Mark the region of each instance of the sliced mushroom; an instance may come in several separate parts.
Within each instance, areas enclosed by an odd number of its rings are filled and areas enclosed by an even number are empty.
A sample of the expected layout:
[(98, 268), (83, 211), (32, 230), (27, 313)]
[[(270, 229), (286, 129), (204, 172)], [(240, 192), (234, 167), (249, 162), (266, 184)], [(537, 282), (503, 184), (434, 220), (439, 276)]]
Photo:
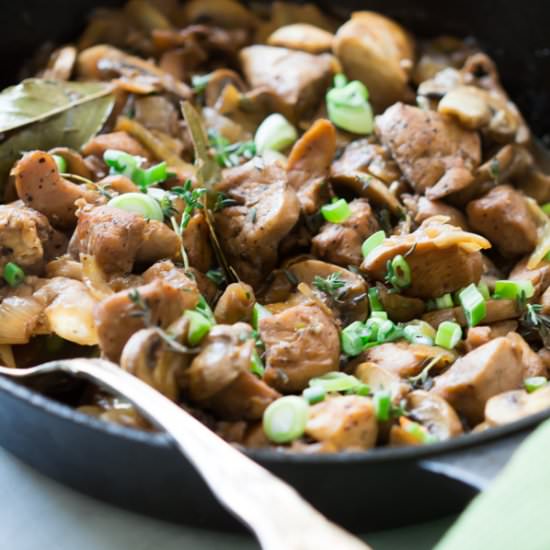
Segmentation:
[(374, 393), (380, 391), (389, 391), (394, 399), (399, 400), (407, 394), (410, 390), (410, 386), (402, 381), (397, 374), (372, 362), (359, 363), (353, 374), (361, 381), (369, 386), (370, 390)]
[(337, 30), (334, 42), (334, 52), (343, 65), (344, 71), (349, 78), (362, 81), (368, 87), (371, 99), (377, 110), (381, 110), (395, 102), (407, 98), (409, 92), (407, 84), (414, 57), (414, 44), (411, 38), (403, 28), (394, 21), (377, 13), (364, 11), (354, 13), (349, 21)]
[(485, 407), (485, 421), (491, 426), (498, 426), (514, 422), (528, 416), (545, 410), (550, 408), (550, 384), (529, 394), (524, 390), (515, 390), (502, 393), (495, 396), (488, 400)]
[(94, 202), (100, 194), (83, 186), (70, 182), (61, 176), (54, 158), (49, 154), (42, 151), (33, 151), (25, 154), (21, 160), (16, 163), (11, 173), (15, 178), (15, 184), (18, 196), (26, 205), (44, 214), (53, 226), (63, 229), (72, 227), (76, 222), (76, 213), (77, 207), (74, 203), (79, 199), (83, 199), (87, 202)]
[(309, 53), (316, 54), (331, 51), (334, 36), (330, 32), (306, 23), (295, 23), (279, 28), (267, 38), (267, 42), (269, 45), (305, 51)]
[(227, 324), (233, 324), (239, 322), (246, 322), (250, 323), (255, 302), (254, 292), (251, 286), (244, 283), (241, 282), (228, 285), (215, 306), (214, 314), (218, 323)]
[(170, 348), (158, 329), (153, 328), (141, 329), (132, 335), (125, 345), (120, 360), (121, 368), (139, 378), (156, 389), (171, 400), (176, 401), (179, 394), (179, 381), (185, 368), (189, 362), (189, 356), (178, 353)]
[(81, 154), (74, 150), (66, 147), (57, 147), (47, 152), (52, 155), (57, 155), (61, 157), (66, 161), (67, 167), (66, 173), (74, 174), (90, 180), (94, 177), (92, 173)]
[(412, 418), (424, 426), (433, 435), (440, 441), (454, 437), (463, 433), (463, 429), (457, 413), (446, 400), (432, 393), (421, 390), (416, 390), (407, 395), (407, 408)]
[(252, 29), (256, 27), (258, 23), (256, 16), (241, 3), (234, 0), (192, 0), (184, 4), (181, 13), (182, 21), (186, 24), (201, 23), (219, 26), (223, 28), (244, 27)]

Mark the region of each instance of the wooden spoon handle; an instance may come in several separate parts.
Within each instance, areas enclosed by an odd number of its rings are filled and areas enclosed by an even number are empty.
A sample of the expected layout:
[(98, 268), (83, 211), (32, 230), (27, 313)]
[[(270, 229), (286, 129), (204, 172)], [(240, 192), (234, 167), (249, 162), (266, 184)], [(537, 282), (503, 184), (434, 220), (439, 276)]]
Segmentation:
[[(304, 500), (295, 490), (224, 441), (191, 415), (148, 385), (108, 361), (92, 359), (75, 359), (55, 362), (56, 368), (90, 380), (123, 396), (131, 402), (152, 422), (170, 434), (181, 451), (196, 468), (220, 502), (255, 533), (264, 550), (364, 550), (369, 547), (352, 535), (329, 521)], [(54, 363), (43, 366), (51, 368)]]

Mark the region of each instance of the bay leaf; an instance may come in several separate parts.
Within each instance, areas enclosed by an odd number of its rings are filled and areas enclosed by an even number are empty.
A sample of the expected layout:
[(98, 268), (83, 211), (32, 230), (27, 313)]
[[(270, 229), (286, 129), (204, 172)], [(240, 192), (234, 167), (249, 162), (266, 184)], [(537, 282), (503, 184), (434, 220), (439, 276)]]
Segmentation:
[[(88, 82), (56, 82), (31, 79), (0, 93), (0, 130), (4, 132), (4, 137), (0, 139), (0, 189), (5, 182), (12, 166), (25, 151), (37, 149), (47, 150), (54, 147), (63, 146), (78, 150), (103, 127), (113, 108), (115, 100), (110, 87), (102, 83)], [(21, 86), (18, 92), (13, 90)]]

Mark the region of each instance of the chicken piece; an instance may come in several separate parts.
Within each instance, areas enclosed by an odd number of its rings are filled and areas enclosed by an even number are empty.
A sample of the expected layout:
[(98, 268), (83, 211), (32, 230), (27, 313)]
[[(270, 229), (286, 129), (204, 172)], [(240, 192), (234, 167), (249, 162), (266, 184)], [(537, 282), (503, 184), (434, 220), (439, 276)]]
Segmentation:
[(255, 288), (263, 281), (264, 277), (272, 271), (278, 261), (278, 248), (281, 241), (291, 230), (298, 220), (300, 209), (299, 202), (293, 189), (288, 186), (284, 170), (278, 164), (260, 165), (253, 160), (243, 165), (225, 171), (223, 181), (217, 186), (216, 190), (225, 193), (227, 197), (236, 201), (237, 205), (224, 208), (221, 212), (215, 215), (215, 223), (220, 242), (230, 264), (235, 268), (241, 279)]
[(56, 162), (50, 154), (38, 150), (26, 153), (15, 165), (11, 173), (15, 180), (15, 184), (18, 196), (26, 205), (45, 215), (53, 226), (62, 229), (70, 228), (75, 225), (77, 207), (74, 203), (79, 199), (83, 199), (87, 202), (94, 202), (100, 195), (96, 192), (90, 190), (84, 186), (75, 184), (61, 177)]
[(339, 369), (340, 342), (339, 335), (333, 320), (316, 303), (306, 303), (289, 308), (271, 316), (263, 318), (259, 324), (260, 335), (266, 347), (265, 361), (266, 365), (264, 380), (271, 386), (284, 393), (298, 392), (304, 389), (311, 378)]
[(156, 263), (146, 270), (142, 275), (142, 279), (145, 284), (153, 282), (157, 279), (161, 279), (180, 291), (189, 293), (193, 296), (193, 300), (197, 299), (198, 285), (193, 276), (187, 273), (187, 270), (181, 267), (176, 267), (172, 261), (168, 260), (164, 260)]
[(252, 45), (240, 51), (240, 58), (244, 75), (252, 88), (264, 88), (273, 94), (274, 104), (274, 110), (281, 113), (292, 121), (296, 122), (313, 114), (320, 103), (329, 84), (332, 74), (332, 64), (331, 57), (327, 55), (314, 55), (304, 52), (269, 46), (259, 45)]
[(202, 343), (202, 350), (185, 373), (184, 380), (185, 390), (188, 397), (202, 408), (211, 410), (223, 419), (236, 420), (256, 420), (261, 418), (264, 411), (271, 402), (278, 398), (279, 394), (251, 372), (251, 362), (255, 344), (250, 325), (242, 323), (231, 325), (215, 325)]
[(351, 19), (339, 28), (335, 36), (333, 48), (335, 54), (343, 65), (344, 72), (350, 80), (359, 80), (367, 86), (371, 101), (378, 112), (397, 101), (404, 100), (411, 94), (407, 85), (414, 58), (414, 42), (407, 32), (396, 22), (378, 13), (366, 11), (353, 13)]
[(176, 257), (179, 252), (179, 240), (176, 234), (164, 224), (155, 220), (148, 220), (136, 214), (108, 206), (102, 206), (95, 208), (83, 208), (78, 215), (78, 222), (72, 247), (73, 254), (77, 252), (94, 256), (100, 267), (107, 274), (131, 272), (134, 262), (151, 263), (164, 258)]
[(511, 271), (508, 277), (509, 280), (518, 281), (529, 281), (533, 284), (534, 290), (533, 300), (537, 301), (550, 285), (550, 261), (544, 259), (533, 269), (528, 269), (527, 265), (529, 258), (527, 257), (518, 262)]
[(412, 216), (415, 223), (420, 224), (429, 218), (435, 216), (444, 216), (448, 218), (448, 223), (464, 230), (468, 231), (468, 224), (466, 218), (462, 212), (456, 208), (438, 200), (431, 200), (423, 196), (416, 196), (406, 195), (401, 198)]
[(376, 131), (383, 144), (389, 148), (401, 171), (418, 194), (424, 194), (430, 199), (439, 199), (469, 186), (474, 180), (473, 171), (479, 166), (481, 159), (481, 143), (477, 132), (466, 130), (455, 122), (433, 111), (426, 111), (398, 102), (376, 119)]
[(416, 298), (407, 297), (397, 293), (389, 291), (386, 286), (379, 283), (377, 284), (378, 296), (384, 310), (388, 315), (389, 319), (395, 322), (405, 322), (417, 319), (424, 313), (426, 306), (423, 300)]
[(248, 285), (244, 283), (231, 283), (225, 290), (217, 302), (214, 313), (217, 322), (221, 324), (233, 324), (239, 322), (245, 322), (250, 323), (255, 302), (254, 290)]
[(519, 335), (514, 333), (506, 337), (497, 338), (475, 349), (459, 359), (443, 374), (435, 378), (435, 384), (431, 391), (445, 399), (461, 414), (465, 416), (470, 424), (474, 425), (483, 420), (485, 404), (493, 396), (506, 391), (520, 388), (525, 377), (544, 374), (545, 370), (540, 359), (528, 346)]
[(397, 255), (407, 255), (406, 259), (411, 271), (411, 284), (402, 290), (403, 294), (425, 299), (439, 297), (446, 293), (456, 291), (470, 284), (479, 282), (483, 269), (482, 255), (479, 249), (490, 248), (491, 243), (481, 236), (463, 231), (456, 227), (447, 224), (444, 217), (428, 218), (414, 233), (393, 236), (385, 239), (382, 244), (371, 252), (361, 265), (361, 269), (377, 281), (384, 281), (387, 270), (387, 263)]
[(289, 156), (287, 166), (288, 183), (295, 190), (304, 213), (310, 215), (316, 213), (324, 202), (329, 200), (329, 190), (326, 183), (330, 171), (330, 167), (336, 151), (336, 131), (331, 122), (325, 119), (318, 119), (294, 145)]
[(347, 220), (340, 224), (326, 223), (322, 226), (319, 233), (312, 240), (312, 254), (329, 262), (344, 266), (354, 265), (359, 266), (363, 259), (361, 247), (365, 239), (377, 231), (379, 226), (375, 215), (366, 199), (355, 199), (349, 203), (352, 214)]
[(148, 325), (166, 328), (183, 314), (184, 310), (195, 308), (198, 303), (199, 297), (198, 291), (191, 291), (181, 290), (166, 280), (156, 279), (150, 283), (134, 289), (121, 291), (103, 300), (97, 306), (94, 314), (100, 346), (103, 356), (117, 363), (126, 343), (132, 335)]
[(484, 196), (469, 203), (466, 210), (469, 222), (472, 228), (487, 237), (498, 249), (503, 256), (510, 257), (527, 254), (533, 250), (537, 243), (537, 225), (528, 205), (525, 196), (520, 192), (508, 185), (499, 185), (491, 190)]
[(125, 132), (120, 131), (111, 133), (97, 135), (88, 142), (82, 149), (82, 153), (86, 156), (94, 155), (102, 159), (104, 154), (107, 150), (113, 150), (122, 151), (132, 155), (148, 159), (151, 157), (150, 153), (136, 140)]
[(455, 360), (456, 356), (454, 352), (435, 346), (429, 346), (422, 344), (410, 344), (407, 342), (399, 342), (397, 343), (387, 343), (372, 347), (360, 355), (358, 360), (360, 363), (367, 362), (373, 363), (386, 370), (402, 378), (406, 378), (417, 375), (426, 366), (427, 362), (439, 356), (437, 363), (439, 367), (450, 364)]
[(490, 325), (481, 325), (468, 328), (467, 335), (464, 343), (467, 352), (471, 351), (476, 348), (481, 346), (496, 338), (505, 336), (516, 331), (518, 327), (518, 322), (514, 320), (498, 321)]
[(67, 239), (63, 234), (53, 229), (44, 215), (19, 203), (14, 203), (7, 205), (0, 205), (0, 273), (8, 262), (16, 263), (20, 267), (28, 274), (40, 274), (44, 269), (46, 262), (63, 254), (67, 246)]
[(207, 272), (212, 267), (213, 257), (213, 251), (210, 242), (210, 231), (205, 216), (203, 212), (197, 212), (191, 218), (181, 237), (183, 246), (187, 254), (190, 266), (195, 268), (202, 272)]
[(268, 37), (267, 45), (286, 48), (293, 50), (301, 50), (313, 54), (319, 54), (324, 52), (328, 52), (332, 49), (333, 34), (325, 30), (310, 24), (304, 23), (294, 23), (279, 28)]
[(306, 435), (322, 443), (321, 450), (325, 452), (332, 452), (369, 449), (375, 446), (378, 434), (378, 425), (372, 400), (367, 397), (352, 395), (342, 395), (329, 398), (310, 407), (308, 420), (305, 431)]

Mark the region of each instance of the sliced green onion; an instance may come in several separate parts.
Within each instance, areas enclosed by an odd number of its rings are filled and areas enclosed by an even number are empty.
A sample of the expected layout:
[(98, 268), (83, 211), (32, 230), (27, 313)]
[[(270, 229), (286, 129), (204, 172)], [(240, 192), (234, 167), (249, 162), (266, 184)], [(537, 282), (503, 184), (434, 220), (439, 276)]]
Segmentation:
[(421, 320), (417, 320), (409, 323), (403, 328), (404, 336), (409, 342), (417, 344), (433, 345), (436, 334), (435, 329), (427, 322)]
[(383, 320), (388, 320), (388, 316), (387, 312), (383, 311), (373, 311), (372, 310), (370, 318), (375, 318)]
[(144, 163), (145, 159), (141, 157), (131, 155), (125, 152), (116, 150), (109, 149), (105, 151), (103, 156), (104, 162), (111, 168), (113, 173), (125, 175), (131, 178), (135, 170), (139, 168)]
[(385, 232), (381, 230), (369, 236), (363, 243), (362, 246), (362, 252), (364, 259), (375, 249), (381, 245), (384, 241), (386, 237)]
[(143, 193), (132, 192), (119, 195), (111, 199), (107, 205), (137, 214), (147, 219), (154, 220), (163, 221), (164, 217), (161, 207), (157, 200)]
[(542, 211), (546, 214), (550, 216), (550, 202), (548, 202), (541, 206)]
[(309, 387), (304, 390), (302, 394), (304, 399), (311, 405), (318, 403), (324, 400), (326, 395), (326, 392), (323, 386), (317, 385), (319, 386), (315, 386)]
[(532, 393), (546, 385), (548, 382), (547, 378), (543, 376), (537, 376), (533, 377), (529, 377), (524, 380), (524, 387), (528, 393)]
[(462, 330), (459, 324), (449, 321), (444, 321), (439, 326), (435, 338), (435, 345), (448, 349), (453, 349), (461, 339), (462, 335)]
[(3, 271), (3, 277), (10, 287), (14, 287), (18, 286), (24, 281), (25, 277), (25, 273), (22, 268), (17, 265), (17, 263), (9, 262), (5, 264)]
[(370, 308), (371, 312), (378, 312), (385, 311), (380, 301), (378, 288), (374, 287), (370, 287), (368, 291), (368, 296)]
[(391, 408), (392, 405), (391, 400), (391, 396), (390, 392), (383, 390), (375, 393), (373, 397), (376, 416), (378, 421), (383, 422), (390, 420)]
[(488, 285), (484, 282), (483, 281), (479, 283), (478, 283), (477, 287), (479, 291), (485, 300), (489, 300), (490, 298), (490, 293)]
[(255, 302), (252, 313), (252, 325), (254, 329), (258, 330), (260, 321), (265, 318), (270, 316), (273, 314), (269, 310), (260, 304)]
[(136, 169), (132, 175), (132, 180), (140, 187), (143, 192), (146, 192), (148, 187), (164, 181), (168, 178), (167, 162), (162, 162), (147, 169)]
[(328, 222), (338, 224), (345, 222), (352, 214), (351, 209), (349, 205), (345, 199), (338, 199), (338, 200), (322, 207), (321, 212), (323, 216)]
[(187, 339), (190, 345), (194, 346), (198, 345), (211, 329), (212, 325), (200, 312), (193, 310), (188, 310), (184, 312), (184, 317), (189, 320), (189, 326)]
[(341, 88), (345, 87), (348, 83), (348, 79), (347, 78), (344, 74), (340, 73), (339, 73), (334, 76), (334, 87), (337, 88)]
[(355, 321), (343, 329), (340, 336), (341, 338), (341, 346), (344, 353), (350, 356), (357, 356), (363, 351), (364, 347), (365, 325), (359, 321)]
[(275, 443), (289, 443), (301, 437), (304, 433), (308, 417), (308, 403), (301, 397), (290, 395), (279, 398), (270, 404), (264, 412), (263, 419), (263, 428), (268, 439)]
[(278, 113), (274, 113), (265, 118), (256, 131), (254, 139), (257, 153), (261, 154), (267, 150), (283, 151), (292, 145), (298, 138), (298, 134), (295, 128), (285, 117)]
[(534, 296), (534, 287), (531, 281), (527, 280), (516, 281), (504, 280), (500, 280), (495, 283), (494, 299), (506, 299), (515, 300), (523, 296), (528, 299)]
[(202, 93), (206, 88), (212, 76), (211, 72), (207, 74), (199, 75), (194, 75), (190, 78), (194, 93), (198, 94)]
[(367, 396), (371, 394), (371, 390), (370, 386), (364, 383), (360, 383), (359, 385), (353, 388), (346, 393), (349, 393), (354, 394), (362, 396)]
[(435, 309), (445, 309), (454, 307), (453, 299), (451, 294), (447, 293), (440, 297), (435, 299)]
[(342, 392), (351, 390), (360, 384), (360, 381), (354, 376), (338, 371), (333, 371), (319, 377), (313, 378), (309, 381), (309, 386), (311, 387), (322, 386), (326, 393), (335, 392)]
[(59, 172), (62, 173), (66, 173), (67, 171), (67, 163), (63, 156), (58, 155), (54, 154), (52, 156), (54, 160), (55, 161)]
[(387, 282), (393, 286), (394, 288), (401, 289), (407, 288), (412, 283), (412, 276), (410, 267), (406, 259), (401, 255), (397, 255), (390, 261), (388, 263)]
[(486, 316), (487, 311), (485, 299), (474, 283), (472, 283), (461, 291), (458, 296), (460, 304), (461, 304), (469, 326), (472, 327), (478, 325)]
[(437, 442), (438, 438), (429, 432), (425, 427), (418, 423), (410, 420), (405, 417), (400, 417), (400, 423), (401, 427), (415, 439), (420, 443), (424, 444)]
[(251, 372), (260, 378), (263, 378), (265, 370), (261, 358), (256, 349), (254, 349), (252, 353), (251, 360), (251, 364), (250, 368)]
[(368, 90), (360, 81), (354, 81), (342, 86), (343, 80), (339, 79), (337, 83), (338, 87), (331, 88), (326, 96), (326, 102), (329, 119), (338, 127), (350, 132), (360, 134), (370, 134), (373, 130), (373, 112), (368, 100)]
[(213, 312), (203, 295), (200, 295), (198, 303), (195, 310), (204, 316), (212, 325), (216, 324), (216, 320)]

